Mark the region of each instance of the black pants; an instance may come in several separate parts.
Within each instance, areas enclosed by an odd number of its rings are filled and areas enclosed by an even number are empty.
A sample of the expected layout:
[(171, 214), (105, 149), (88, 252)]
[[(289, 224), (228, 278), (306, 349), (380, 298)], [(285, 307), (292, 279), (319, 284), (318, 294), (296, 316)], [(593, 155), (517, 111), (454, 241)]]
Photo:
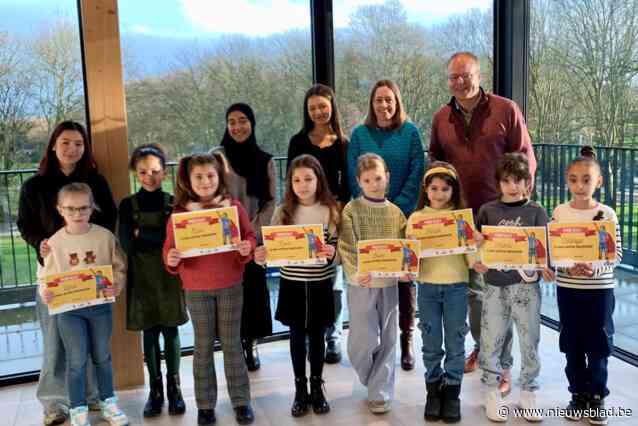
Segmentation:
[(599, 289), (585, 290), (557, 287), (557, 297), (561, 327), (559, 344), (561, 352), (565, 353), (567, 362), (565, 371), (569, 384), (569, 392), (574, 393), (586, 393), (605, 397), (610, 393), (607, 387), (608, 373), (607, 366), (609, 357), (613, 348), (614, 323), (612, 317), (615, 305), (615, 300), (613, 289)]
[(309, 328), (290, 326), (290, 349), (294, 374), (296, 378), (301, 378), (306, 377), (306, 338), (308, 338), (309, 344), (309, 355), (311, 376), (321, 377), (324, 365), (325, 345), (325, 337), (326, 327), (317, 327)]

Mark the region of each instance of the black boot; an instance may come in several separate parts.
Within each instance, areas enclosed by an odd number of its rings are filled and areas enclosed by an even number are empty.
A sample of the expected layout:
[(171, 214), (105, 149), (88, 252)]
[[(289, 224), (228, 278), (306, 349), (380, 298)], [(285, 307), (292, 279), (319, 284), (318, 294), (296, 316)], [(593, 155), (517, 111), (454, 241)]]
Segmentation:
[(570, 401), (568, 405), (565, 410), (565, 418), (575, 421), (579, 421), (582, 417), (584, 412), (588, 409), (589, 405), (590, 395), (586, 393), (573, 393)]
[(144, 407), (143, 414), (144, 417), (154, 417), (160, 415), (162, 410), (162, 407), (164, 403), (164, 397), (162, 377), (160, 376), (150, 380), (150, 388), (149, 395)]
[(179, 415), (184, 414), (186, 407), (181, 392), (179, 375), (172, 376), (167, 376), (167, 388), (168, 410), (170, 415)]
[(413, 370), (415, 366), (415, 362), (414, 353), (412, 345), (412, 332), (402, 332), (400, 336), (401, 360), (401, 368), (406, 371)]
[(306, 377), (301, 377), (299, 378), (295, 378), (295, 396), (293, 404), (291, 409), (291, 413), (293, 417), (300, 417), (304, 415), (308, 412), (308, 406), (310, 399), (308, 392), (307, 383)]
[(260, 362), (259, 355), (257, 347), (257, 342), (253, 339), (246, 339), (242, 340), (242, 344), (244, 357), (248, 371), (257, 371), (260, 367)]
[(425, 406), (424, 415), (425, 420), (430, 421), (436, 421), (441, 418), (442, 404), (442, 396), (441, 392), (442, 382), (440, 378), (438, 381), (434, 382), (426, 383), (426, 402)]
[(445, 385), (442, 389), (442, 403), (441, 418), (446, 423), (458, 423), (461, 419), (460, 406), (461, 406), (459, 397), (461, 385)]
[(313, 408), (314, 414), (324, 414), (330, 412), (330, 407), (324, 396), (322, 384), (324, 383), (321, 377), (313, 376), (310, 379), (310, 398)]

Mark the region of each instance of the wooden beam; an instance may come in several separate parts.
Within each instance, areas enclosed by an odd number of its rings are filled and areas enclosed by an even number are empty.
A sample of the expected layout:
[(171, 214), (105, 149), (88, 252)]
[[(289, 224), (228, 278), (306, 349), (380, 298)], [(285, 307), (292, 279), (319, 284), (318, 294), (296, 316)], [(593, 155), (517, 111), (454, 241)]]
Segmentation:
[[(121, 55), (117, 0), (80, 0), (84, 42), (85, 73), (88, 103), (89, 123), (94, 153), (100, 171), (108, 180), (118, 204), (121, 199), (130, 194), (129, 172), (127, 168), (128, 158), (127, 125), (125, 96)], [(126, 295), (124, 291), (114, 306), (112, 349), (113, 357), (114, 382), (117, 389), (144, 385), (143, 360), (141, 348), (140, 334), (126, 331)]]

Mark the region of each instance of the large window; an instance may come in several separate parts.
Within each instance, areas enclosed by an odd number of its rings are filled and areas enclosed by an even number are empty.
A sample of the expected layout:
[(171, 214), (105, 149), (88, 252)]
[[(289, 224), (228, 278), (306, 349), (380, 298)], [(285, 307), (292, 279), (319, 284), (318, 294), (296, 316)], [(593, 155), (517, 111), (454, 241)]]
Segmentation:
[(32, 169), (41, 158), (49, 135), (56, 123), (64, 119), (74, 119), (85, 123), (84, 93), (76, 0), (31, 0), (18, 2), (7, 0), (0, 0), (0, 377), (39, 369), (41, 361), (41, 335), (34, 311), (35, 254), (20, 237), (15, 226), (20, 184), (33, 173), (22, 169)]

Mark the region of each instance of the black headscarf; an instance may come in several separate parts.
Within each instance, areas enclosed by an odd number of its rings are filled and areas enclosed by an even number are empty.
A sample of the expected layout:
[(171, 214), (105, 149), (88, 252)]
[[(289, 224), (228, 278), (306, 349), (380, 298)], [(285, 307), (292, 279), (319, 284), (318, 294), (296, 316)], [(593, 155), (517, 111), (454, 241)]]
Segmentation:
[(262, 150), (257, 144), (255, 136), (255, 118), (254, 113), (251, 107), (244, 103), (235, 103), (228, 108), (226, 112), (226, 125), (228, 122), (228, 117), (231, 112), (238, 111), (242, 113), (247, 117), (251, 124), (252, 130), (248, 139), (242, 143), (239, 143), (233, 139), (229, 133), (227, 124), (221, 144), (224, 148), (225, 154), (235, 172), (246, 179), (247, 185), (247, 193), (260, 199), (260, 205), (273, 199), (270, 190), (270, 180), (268, 174), (268, 164), (273, 155)]

